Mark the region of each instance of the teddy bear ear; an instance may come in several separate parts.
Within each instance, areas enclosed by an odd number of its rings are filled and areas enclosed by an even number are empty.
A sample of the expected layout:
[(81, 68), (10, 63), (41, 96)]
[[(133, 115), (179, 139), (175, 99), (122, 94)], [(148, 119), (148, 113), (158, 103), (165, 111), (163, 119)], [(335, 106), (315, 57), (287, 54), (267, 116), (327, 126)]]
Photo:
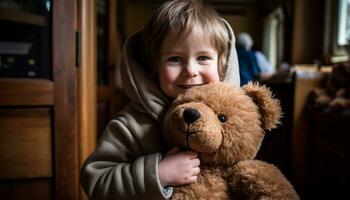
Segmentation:
[(279, 121), (282, 115), (282, 113), (280, 105), (279, 100), (273, 97), (272, 93), (266, 86), (262, 86), (257, 83), (255, 83), (249, 82), (249, 83), (243, 86), (243, 88), (247, 95), (250, 96), (257, 105), (262, 116), (262, 127), (266, 130), (271, 130), (272, 128), (276, 128), (280, 121)]

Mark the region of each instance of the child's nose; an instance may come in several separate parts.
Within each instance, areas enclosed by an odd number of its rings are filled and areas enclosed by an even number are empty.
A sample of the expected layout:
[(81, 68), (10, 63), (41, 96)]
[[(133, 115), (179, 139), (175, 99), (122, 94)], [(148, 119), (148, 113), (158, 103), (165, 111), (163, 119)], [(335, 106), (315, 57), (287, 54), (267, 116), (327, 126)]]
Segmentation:
[(189, 61), (189, 63), (188, 61), (184, 67), (183, 72), (183, 73), (185, 77), (193, 77), (197, 76), (198, 72), (198, 70), (196, 68), (196, 63)]

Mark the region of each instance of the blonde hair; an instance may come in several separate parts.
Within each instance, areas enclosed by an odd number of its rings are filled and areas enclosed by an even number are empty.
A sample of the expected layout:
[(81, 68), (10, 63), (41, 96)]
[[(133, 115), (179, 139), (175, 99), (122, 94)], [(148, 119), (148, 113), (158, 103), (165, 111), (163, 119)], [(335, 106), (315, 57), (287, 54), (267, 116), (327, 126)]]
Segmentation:
[(151, 19), (141, 32), (141, 50), (140, 55), (145, 64), (150, 67), (154, 74), (157, 70), (157, 66), (159, 66), (159, 59), (161, 45), (166, 35), (169, 31), (173, 31), (176, 35), (180, 35), (184, 33), (189, 33), (192, 29), (192, 27), (196, 26), (203, 30), (204, 33), (207, 33), (213, 46), (217, 50), (219, 55), (218, 60), (218, 72), (221, 80), (225, 79), (227, 66), (227, 59), (229, 48), (229, 44), (230, 38), (225, 24), (216, 11), (210, 6), (199, 0), (173, 0), (164, 3), (155, 13)]

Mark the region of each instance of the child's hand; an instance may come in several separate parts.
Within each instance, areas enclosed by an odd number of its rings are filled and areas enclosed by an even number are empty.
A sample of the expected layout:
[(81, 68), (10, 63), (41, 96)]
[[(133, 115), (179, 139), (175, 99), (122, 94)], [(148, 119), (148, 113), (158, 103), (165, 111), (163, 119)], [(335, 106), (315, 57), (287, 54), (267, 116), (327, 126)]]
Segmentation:
[(200, 166), (200, 160), (196, 157), (198, 157), (197, 153), (190, 151), (182, 151), (180, 152), (178, 146), (171, 149), (159, 163), (158, 171), (159, 175), (160, 182), (162, 186), (167, 186), (169, 185), (174, 186), (187, 184), (195, 182), (200, 171), (199, 164)]

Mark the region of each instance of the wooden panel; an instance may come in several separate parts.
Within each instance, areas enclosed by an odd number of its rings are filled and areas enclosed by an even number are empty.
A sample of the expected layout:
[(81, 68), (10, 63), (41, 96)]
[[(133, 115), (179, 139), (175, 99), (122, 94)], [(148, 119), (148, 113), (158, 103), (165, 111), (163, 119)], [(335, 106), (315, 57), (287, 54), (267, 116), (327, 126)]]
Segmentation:
[(76, 32), (77, 10), (76, 1), (68, 0), (56, 0), (53, 9), (53, 78), (55, 82), (54, 87), (54, 117), (55, 121), (54, 128), (54, 141), (55, 163), (55, 199), (60, 200), (74, 200), (79, 198), (79, 163), (78, 140), (78, 76), (76, 62)]
[(310, 136), (312, 140), (318, 143), (322, 146), (331, 150), (340, 157), (342, 157), (350, 162), (350, 150), (349, 145), (350, 137), (349, 133), (350, 127), (350, 115), (343, 115), (336, 113), (329, 113), (315, 110), (317, 111), (312, 110), (310, 114), (311, 131)]
[(0, 182), (0, 199), (4, 199), (4, 200), (8, 199), (15, 200), (47, 200), (52, 199), (52, 180), (50, 179), (30, 179), (26, 180), (6, 181), (4, 181)]
[(51, 152), (52, 150), (50, 113), (49, 108), (38, 108), (8, 109), (2, 108), (0, 111), (0, 179), (28, 178), (29, 177), (52, 177), (52, 157)]
[(326, 112), (316, 109), (308, 109), (308, 113), (310, 125), (310, 131), (308, 135), (307, 152), (307, 171), (305, 191), (306, 195), (304, 199), (344, 199), (348, 196), (349, 192), (348, 193), (350, 174), (350, 150), (349, 145), (350, 137), (349, 133), (350, 125), (350, 116), (341, 114), (341, 112)]
[(41, 79), (24, 79), (4, 78), (0, 78), (0, 105), (53, 105), (53, 82), (49, 80)]

